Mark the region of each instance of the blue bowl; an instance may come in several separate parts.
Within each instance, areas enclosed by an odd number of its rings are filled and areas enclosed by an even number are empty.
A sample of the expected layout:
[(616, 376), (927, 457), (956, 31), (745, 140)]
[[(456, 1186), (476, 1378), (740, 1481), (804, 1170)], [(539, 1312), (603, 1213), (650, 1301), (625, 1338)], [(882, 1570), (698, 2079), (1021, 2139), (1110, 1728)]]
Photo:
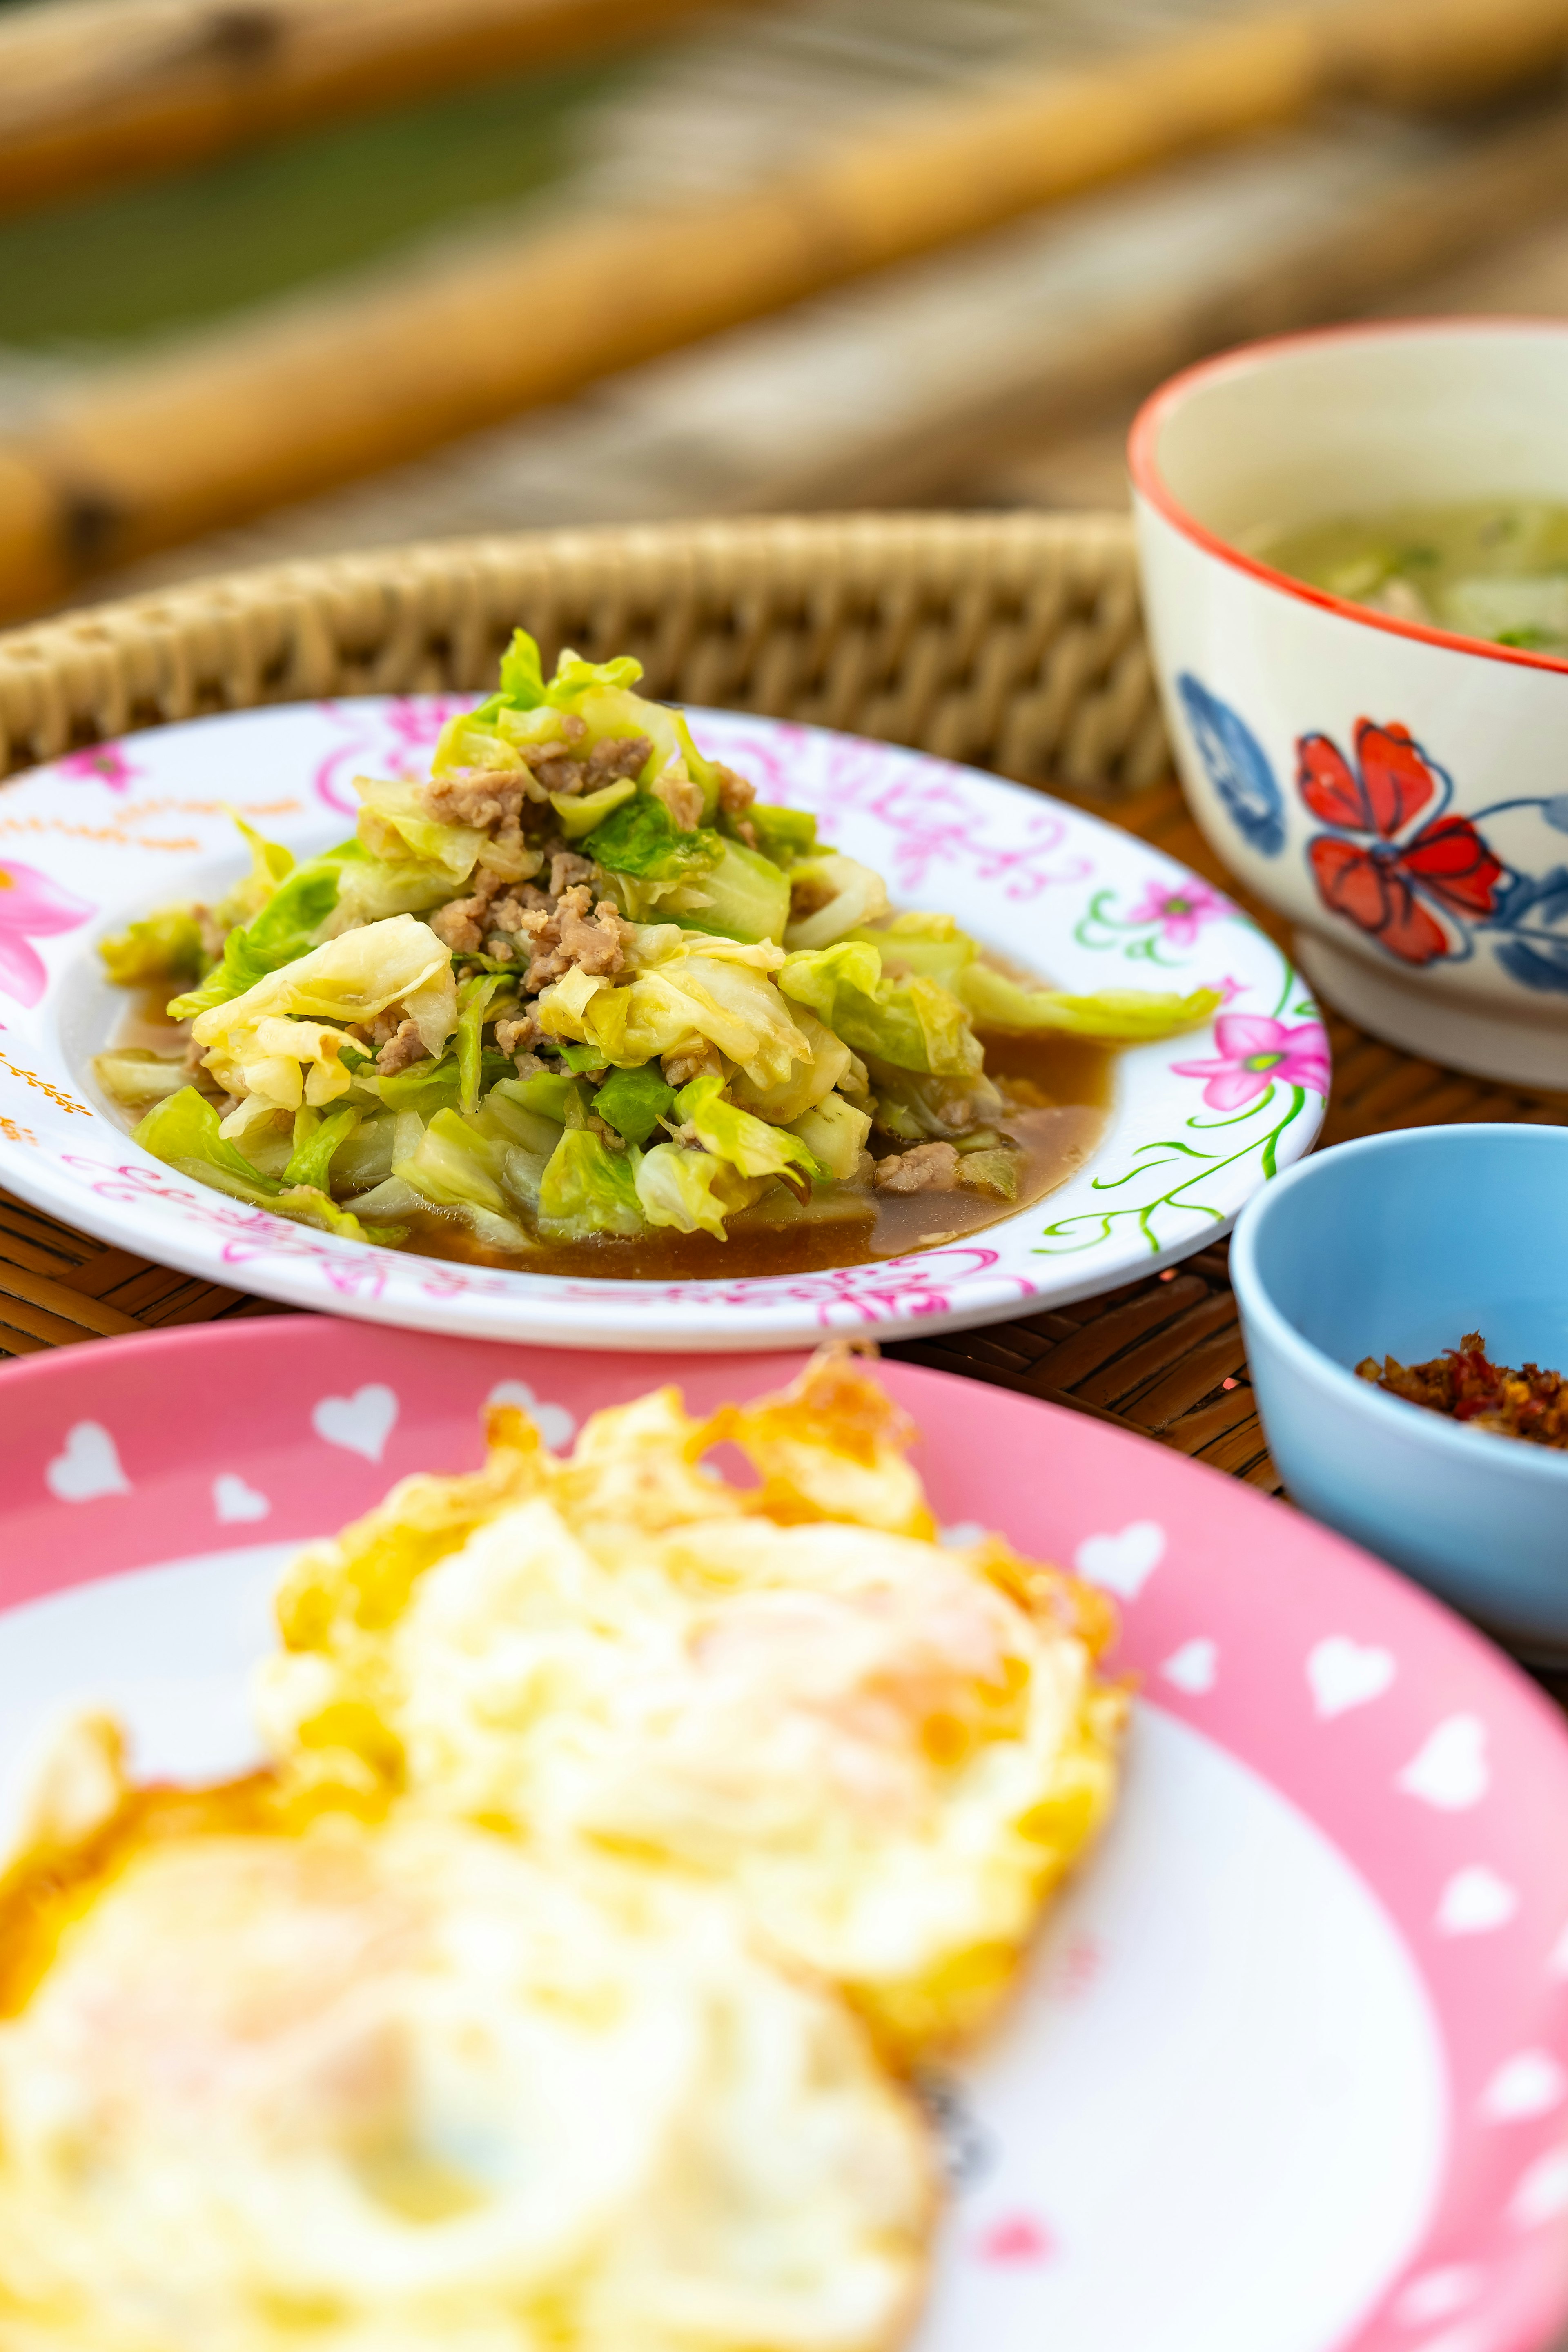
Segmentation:
[(1410, 1573), (1518, 1650), (1544, 1662), (1568, 1657), (1568, 1454), (1476, 1430), (1386, 1394), (1355, 1376), (1354, 1364), (1370, 1355), (1421, 1362), (1479, 1329), (1494, 1361), (1568, 1370), (1568, 1129), (1479, 1124), (1413, 1129), (1342, 1145), (1300, 1163), (1250, 1201), (1237, 1227), (1230, 1264), (1258, 1406), (1273, 1457), (1293, 1498), (1309, 1512)]

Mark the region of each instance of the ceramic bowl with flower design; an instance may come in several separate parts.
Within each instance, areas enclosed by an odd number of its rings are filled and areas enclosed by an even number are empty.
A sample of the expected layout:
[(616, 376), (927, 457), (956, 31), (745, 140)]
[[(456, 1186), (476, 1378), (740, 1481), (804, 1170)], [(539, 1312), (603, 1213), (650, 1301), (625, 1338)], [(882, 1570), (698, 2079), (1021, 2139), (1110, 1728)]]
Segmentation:
[(353, 829), (354, 775), (423, 776), (451, 701), (418, 697), (287, 707), (193, 721), (73, 755), (0, 792), (0, 1186), (110, 1243), (218, 1282), (318, 1309), (450, 1332), (584, 1347), (737, 1349), (790, 1346), (831, 1331), (973, 1326), (1080, 1297), (1162, 1267), (1224, 1233), (1248, 1196), (1311, 1145), (1329, 1084), (1328, 1046), (1314, 1006), (1288, 960), (1228, 899), (1139, 839), (1032, 792), (908, 751), (778, 721), (724, 713), (690, 713), (701, 747), (754, 780), (766, 800), (812, 811), (837, 846), (884, 873), (899, 902), (948, 910), (986, 946), (1072, 990), (1213, 988), (1222, 1005), (1207, 1026), (1117, 1055), (1099, 1145), (1058, 1190), (992, 1224), (898, 1256), (800, 1271), (656, 1281), (558, 1275), (385, 1248), (299, 1224), (201, 1186), (137, 1147), (94, 1078), (92, 1063), (125, 1014), (124, 993), (108, 986), (96, 942), (160, 906), (211, 897), (245, 870), (235, 813), (299, 854), (313, 854)]
[(1374, 1032), (1432, 1059), (1526, 1085), (1568, 1087), (1568, 660), (1552, 653), (1481, 641), (1348, 602), (1261, 562), (1247, 548), (1345, 516), (1511, 497), (1568, 504), (1568, 321), (1450, 320), (1356, 326), (1260, 343), (1191, 369), (1157, 392), (1136, 420), (1130, 451), (1149, 627), (1178, 763), (1195, 817), (1219, 854), (1253, 891), (1300, 926), (1300, 958), (1325, 998)]

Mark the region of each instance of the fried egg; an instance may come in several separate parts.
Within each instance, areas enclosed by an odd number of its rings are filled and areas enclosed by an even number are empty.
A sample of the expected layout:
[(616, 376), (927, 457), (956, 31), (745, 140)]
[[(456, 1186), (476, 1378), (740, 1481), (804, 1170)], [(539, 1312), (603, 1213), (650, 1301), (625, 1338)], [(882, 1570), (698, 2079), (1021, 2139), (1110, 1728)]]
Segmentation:
[(934, 2194), (924, 2128), (845, 2003), (758, 1955), (734, 1906), (643, 1871), (569, 1872), (475, 1824), (403, 1809), (383, 1822), (291, 1801), (268, 1776), (200, 1792), (127, 1788), (113, 1725), (83, 1718), (57, 1754), (19, 1855), (0, 1888), (0, 2340), (9, 2352), (869, 2352), (899, 2341), (919, 2299)]
[[(464, 1817), (507, 1830), (541, 1853), (585, 1853), (729, 1895), (773, 1951), (826, 1977), (852, 1997), (887, 2047), (905, 2058), (972, 2034), (1007, 1988), (1049, 1893), (1110, 1808), (1127, 1696), (1094, 1672), (1112, 1620), (1100, 1595), (989, 1540), (956, 1551), (941, 1547), (907, 1450), (913, 1432), (874, 1381), (847, 1359), (828, 1356), (783, 1396), (696, 1422), (669, 1388), (590, 1420), (569, 1460), (554, 1460), (519, 1413), (496, 1416), (488, 1466), (478, 1477), (405, 1481), (376, 1513), (296, 1563), (279, 1597), (284, 1651), (262, 1669), (258, 1696), (266, 1732), (297, 1787), (342, 1783), (425, 1812)], [(748, 1455), (758, 1484), (729, 1484), (703, 1458), (726, 1442)]]

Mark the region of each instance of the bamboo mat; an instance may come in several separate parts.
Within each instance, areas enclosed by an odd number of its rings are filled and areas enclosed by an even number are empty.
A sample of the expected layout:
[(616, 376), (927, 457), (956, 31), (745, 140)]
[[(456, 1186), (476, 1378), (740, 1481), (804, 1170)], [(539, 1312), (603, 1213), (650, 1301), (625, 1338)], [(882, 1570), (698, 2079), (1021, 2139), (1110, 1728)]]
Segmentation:
[[(1165, 1444), (1272, 1494), (1280, 1486), (1257, 1420), (1223, 1240), (1173, 1269), (1074, 1305), (973, 1331), (892, 1344), (888, 1353), (1054, 1402)], [(88, 1238), (0, 1193), (0, 1354), (18, 1356), (119, 1333), (289, 1310), (178, 1274)], [(1568, 1124), (1568, 1097), (1531, 1094), (1447, 1071), (1377, 1042), (1333, 1014), (1328, 1017), (1336, 1075), (1323, 1142), (1402, 1127), (1467, 1120), (1513, 1120)], [(1225, 887), (1228, 880), (1190, 819), (1175, 782), (1166, 782), (1116, 807), (1114, 819)], [(1273, 930), (1279, 928), (1255, 906), (1248, 909)]]

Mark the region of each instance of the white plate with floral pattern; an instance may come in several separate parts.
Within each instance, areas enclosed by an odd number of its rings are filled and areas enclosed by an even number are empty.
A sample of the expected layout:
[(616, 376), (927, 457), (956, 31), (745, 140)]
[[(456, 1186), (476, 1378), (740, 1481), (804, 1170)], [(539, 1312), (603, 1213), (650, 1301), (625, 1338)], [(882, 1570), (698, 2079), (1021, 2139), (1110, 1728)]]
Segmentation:
[(1218, 990), (1225, 1002), (1211, 1028), (1122, 1053), (1105, 1136), (1089, 1162), (1043, 1201), (983, 1231), (899, 1258), (802, 1274), (668, 1281), (569, 1277), (448, 1263), (309, 1230), (187, 1181), (130, 1141), (90, 1071), (126, 1004), (102, 976), (96, 941), (158, 905), (215, 896), (246, 866), (231, 811), (305, 855), (352, 829), (355, 774), (422, 775), (454, 699), (374, 698), (229, 714), (151, 731), (31, 771), (0, 793), (0, 1181), (23, 1199), (108, 1242), (195, 1275), (306, 1307), (456, 1334), (591, 1348), (753, 1350), (918, 1321), (922, 1330), (967, 1328), (1075, 1300), (1176, 1261), (1225, 1232), (1249, 1196), (1315, 1139), (1328, 1091), (1329, 1047), (1314, 1004), (1283, 953), (1225, 898), (1141, 840), (1042, 795), (921, 753), (790, 723), (721, 712), (690, 714), (700, 746), (753, 780), (763, 798), (813, 811), (839, 848), (882, 871), (898, 902), (949, 910), (985, 945), (1078, 992), (1114, 985)]

